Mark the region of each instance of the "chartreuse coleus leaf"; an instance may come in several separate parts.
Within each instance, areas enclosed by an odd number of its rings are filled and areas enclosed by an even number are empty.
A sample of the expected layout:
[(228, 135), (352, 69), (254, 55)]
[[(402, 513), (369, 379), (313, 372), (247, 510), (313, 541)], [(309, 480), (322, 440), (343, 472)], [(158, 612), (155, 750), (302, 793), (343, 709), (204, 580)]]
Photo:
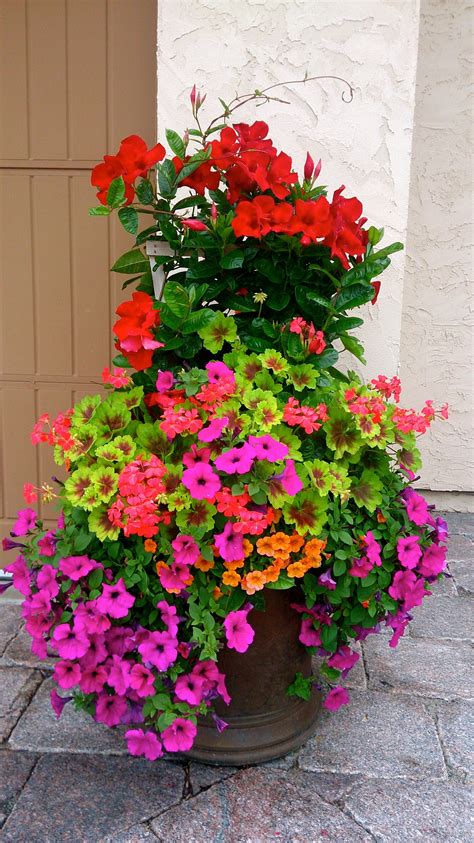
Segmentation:
[(199, 329), (198, 333), (203, 341), (204, 347), (214, 354), (221, 350), (225, 342), (232, 344), (237, 338), (237, 329), (235, 321), (232, 317), (226, 317), (222, 312), (218, 311), (212, 320)]
[(366, 508), (371, 514), (382, 502), (382, 495), (383, 483), (379, 476), (373, 471), (369, 469), (365, 469), (360, 478), (353, 478), (351, 482), (351, 496), (354, 500), (357, 506)]

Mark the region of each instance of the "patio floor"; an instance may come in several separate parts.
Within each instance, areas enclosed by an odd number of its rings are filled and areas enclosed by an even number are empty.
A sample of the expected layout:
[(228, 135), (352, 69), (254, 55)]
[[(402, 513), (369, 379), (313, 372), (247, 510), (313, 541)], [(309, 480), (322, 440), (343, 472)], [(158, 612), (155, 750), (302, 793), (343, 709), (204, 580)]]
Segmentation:
[(417, 614), (409, 632), (395, 651), (388, 648), (386, 634), (371, 637), (363, 646), (363, 656), (351, 675), (352, 703), (335, 714), (323, 712), (314, 737), (296, 754), (259, 767), (235, 769), (162, 761), (152, 763), (127, 757), (121, 736), (66, 707), (57, 723), (49, 705), (51, 664), (39, 665), (31, 655), (28, 636), (21, 630), (19, 604), (6, 593), (0, 604), (0, 820), (4, 843), (189, 843), (292, 843), (377, 841), (381, 843), (467, 843), (473, 839), (469, 795), (473, 777), (473, 677), (474, 515), (448, 514), (451, 533), (449, 556), (450, 579), (444, 581)]

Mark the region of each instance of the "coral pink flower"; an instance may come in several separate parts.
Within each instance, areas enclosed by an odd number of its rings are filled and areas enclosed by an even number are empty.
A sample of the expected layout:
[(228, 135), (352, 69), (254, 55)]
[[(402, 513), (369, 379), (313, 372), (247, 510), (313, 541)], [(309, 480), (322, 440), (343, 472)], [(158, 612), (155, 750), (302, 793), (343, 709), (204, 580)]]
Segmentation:
[(35, 529), (37, 516), (35, 511), (30, 508), (26, 508), (18, 511), (16, 523), (11, 531), (11, 535), (16, 536), (23, 536)]
[(102, 693), (97, 697), (96, 704), (95, 717), (96, 721), (103, 723), (110, 727), (118, 725), (121, 721), (122, 717), (126, 714), (128, 706), (124, 697)]
[(97, 693), (101, 691), (107, 679), (107, 669), (102, 665), (96, 665), (90, 667), (82, 672), (82, 675), (79, 683), (81, 691), (88, 694), (91, 693)]
[(192, 565), (196, 562), (200, 555), (199, 547), (192, 535), (185, 535), (179, 534), (173, 541), (171, 545), (174, 551), (175, 562), (186, 565)]
[(191, 468), (184, 470), (182, 477), (182, 483), (189, 491), (192, 497), (197, 500), (212, 499), (221, 487), (221, 481), (209, 464), (205, 463), (198, 464)]
[(447, 549), (443, 546), (432, 544), (424, 553), (421, 562), (418, 567), (419, 573), (426, 577), (432, 577), (436, 576), (444, 570), (446, 565), (446, 555)]
[(208, 426), (201, 429), (198, 433), (197, 437), (200, 442), (212, 442), (220, 438), (224, 429), (229, 422), (229, 418), (226, 416), (221, 418), (217, 418), (211, 421)]
[(130, 662), (122, 658), (118, 655), (114, 654), (110, 662), (108, 662), (109, 672), (107, 683), (110, 687), (114, 689), (118, 695), (123, 696), (130, 686)]
[(280, 442), (269, 435), (263, 435), (261, 436), (249, 436), (249, 443), (254, 451), (255, 455), (258, 460), (266, 460), (273, 463), (284, 459), (288, 454), (288, 446)]
[(145, 697), (154, 695), (155, 691), (154, 682), (154, 676), (152, 672), (143, 665), (138, 663), (133, 666), (130, 675), (130, 687), (137, 692), (138, 697)]
[(331, 689), (331, 690), (323, 702), (323, 706), (330, 711), (337, 711), (341, 706), (349, 703), (350, 698), (346, 689), (340, 686), (337, 686)]
[(243, 541), (242, 535), (235, 532), (232, 523), (227, 522), (222, 533), (214, 535), (215, 544), (222, 559), (227, 562), (238, 561), (244, 558)]
[(113, 586), (105, 585), (102, 586), (102, 594), (97, 598), (96, 603), (97, 609), (101, 612), (107, 613), (111, 618), (121, 618), (126, 616), (135, 602), (135, 597), (127, 592), (123, 579), (121, 577)]
[(190, 674), (178, 676), (175, 686), (175, 693), (178, 699), (187, 702), (191, 705), (199, 705), (203, 698), (206, 686), (206, 680), (198, 675), (192, 673)]
[(81, 671), (79, 666), (77, 663), (67, 660), (62, 661), (58, 661), (55, 665), (53, 674), (53, 678), (61, 689), (68, 689), (78, 684), (81, 678)]
[(138, 645), (138, 650), (144, 661), (149, 663), (154, 666), (160, 671), (164, 671), (177, 660), (177, 640), (167, 632), (161, 632), (155, 631), (149, 633), (147, 639)]
[(104, 384), (108, 384), (113, 386), (117, 389), (126, 387), (131, 383), (131, 379), (124, 368), (114, 368), (112, 374), (107, 366), (102, 370), (102, 380)]
[(155, 733), (149, 730), (145, 732), (141, 729), (129, 730), (125, 733), (129, 754), (136, 756), (145, 756), (149, 761), (154, 761), (163, 754), (162, 749), (162, 745), (159, 739)]
[(397, 553), (399, 561), (406, 569), (413, 569), (417, 566), (422, 554), (422, 550), (419, 544), (420, 538), (418, 535), (411, 535), (411, 536), (399, 538), (397, 542)]
[(218, 470), (230, 474), (238, 473), (243, 474), (251, 470), (256, 455), (254, 450), (248, 443), (244, 443), (242, 446), (233, 448), (221, 454), (215, 461), (215, 465)]
[(63, 558), (59, 562), (59, 569), (64, 575), (74, 581), (77, 581), (83, 577), (87, 576), (91, 571), (101, 566), (99, 563), (86, 556), (72, 556)]
[(253, 629), (247, 620), (248, 609), (241, 610), (230, 612), (224, 620), (225, 633), (228, 647), (235, 650), (240, 653), (245, 653), (253, 641), (255, 633)]
[(310, 618), (304, 618), (301, 623), (301, 628), (299, 636), (299, 640), (306, 646), (317, 647), (321, 646), (321, 635), (320, 630), (316, 630), (313, 625), (313, 620)]
[(25, 483), (23, 486), (23, 497), (26, 503), (31, 504), (37, 501), (38, 497), (36, 489), (33, 484), (29, 483)]
[(176, 718), (170, 726), (162, 732), (161, 736), (165, 749), (169, 752), (183, 752), (188, 751), (192, 747), (197, 731), (195, 724), (191, 721), (181, 718)]

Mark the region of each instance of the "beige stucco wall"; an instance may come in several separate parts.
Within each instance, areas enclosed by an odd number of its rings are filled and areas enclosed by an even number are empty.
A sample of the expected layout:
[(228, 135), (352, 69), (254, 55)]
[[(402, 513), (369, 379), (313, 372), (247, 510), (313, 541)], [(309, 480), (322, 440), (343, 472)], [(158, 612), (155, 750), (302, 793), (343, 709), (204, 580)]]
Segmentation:
[[(188, 94), (194, 82), (208, 94), (204, 112), (213, 117), (218, 95), (228, 99), (236, 92), (247, 92), (281, 80), (302, 78), (304, 74), (335, 74), (349, 79), (356, 90), (352, 104), (342, 103), (340, 85), (332, 80), (282, 89), (281, 94), (291, 105), (271, 105), (241, 113), (239, 119), (267, 119), (277, 145), (292, 153), (295, 165), (301, 169), (308, 148), (315, 159), (323, 159), (322, 181), (333, 189), (345, 183), (348, 195), (359, 195), (371, 223), (385, 226), (387, 242), (394, 238), (408, 243), (408, 251), (397, 255), (383, 278), (383, 291), (376, 306), (363, 309), (366, 323), (362, 331), (368, 363), (366, 374), (394, 374), (401, 369), (406, 382), (404, 398), (418, 408), (428, 396), (458, 405), (450, 422), (435, 433), (424, 449), (426, 464), (424, 485), (434, 489), (469, 489), (465, 427), (472, 410), (470, 402), (465, 320), (466, 302), (458, 279), (465, 289), (469, 255), (463, 252), (469, 232), (456, 230), (467, 218), (466, 200), (457, 198), (467, 161), (465, 134), (468, 115), (462, 84), (466, 58), (457, 55), (457, 32), (467, 37), (466, 25), (457, 19), (457, 10), (469, 5), (463, 0), (423, 0), (421, 46), (419, 42), (420, 0), (195, 0), (158, 0), (158, 125), (160, 137), (168, 125), (181, 130), (189, 123)], [(451, 184), (450, 146), (459, 158)], [(440, 200), (426, 213), (437, 180)], [(426, 80), (431, 73), (439, 88), (438, 101)], [(449, 234), (443, 226), (442, 207), (447, 206)], [(445, 26), (452, 33), (448, 43), (441, 43)], [(454, 121), (453, 134), (442, 129)], [(416, 73), (419, 45), (421, 69)], [(423, 101), (417, 103), (415, 119), (415, 92)], [(414, 133), (416, 150), (412, 161), (412, 144)], [(430, 323), (441, 326), (431, 333)]]
[(472, 3), (465, 0), (422, 0), (421, 9), (415, 116), (401, 343), (401, 375), (405, 388), (403, 395), (405, 401), (416, 404), (426, 397), (433, 397), (437, 403), (448, 400), (451, 410), (449, 421), (435, 426), (420, 442), (424, 459), (423, 486), (430, 489), (474, 491), (474, 431), (472, 315), (472, 111), (469, 88), (472, 57)]

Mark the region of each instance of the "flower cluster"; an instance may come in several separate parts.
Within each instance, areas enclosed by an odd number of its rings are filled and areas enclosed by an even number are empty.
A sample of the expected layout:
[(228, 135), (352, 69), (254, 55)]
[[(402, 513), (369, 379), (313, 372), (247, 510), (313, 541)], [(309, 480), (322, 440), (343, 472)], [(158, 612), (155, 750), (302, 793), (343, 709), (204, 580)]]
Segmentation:
[[(102, 205), (92, 213), (103, 216), (118, 208), (120, 221), (137, 238), (136, 247), (116, 262), (114, 271), (133, 275), (138, 288), (118, 309), (114, 330), (118, 355), (102, 373), (107, 394), (87, 396), (52, 422), (45, 414), (34, 427), (32, 442), (49, 444), (68, 475), (56, 492), (25, 483), (25, 503), (4, 547), (19, 554), (7, 567), (24, 598), (23, 613), (35, 655), (55, 658), (52, 704), (58, 716), (69, 699), (110, 728), (125, 724), (129, 752), (154, 760), (165, 751), (189, 751), (196, 736), (198, 717), (212, 714), (215, 699), (231, 702), (218, 661), (224, 647), (244, 654), (253, 643), (252, 609), (263, 609), (269, 589), (294, 589), (293, 609), (301, 615), (300, 641), (320, 656), (326, 707), (333, 711), (350, 700), (342, 682), (359, 657), (350, 644), (388, 625), (393, 647), (435, 580), (445, 574), (447, 527), (411, 484), (421, 463), (415, 437), (448, 412), (428, 401), (420, 412), (400, 407), (400, 380), (379, 375), (368, 384), (335, 368), (341, 346), (362, 359), (362, 345), (348, 332), (363, 322), (347, 312), (373, 300), (375, 282), (400, 244), (374, 251), (383, 231), (365, 227), (361, 202), (336, 190), (330, 202), (316, 182), (321, 168), (308, 154), (301, 181), (288, 154), (276, 150), (264, 122), (227, 124), (229, 105), (223, 125), (197, 128), (183, 137), (167, 131), (172, 158), (159, 143), (151, 151), (136, 135), (124, 140), (117, 155), (94, 168), (92, 180)], [(150, 237), (166, 247), (151, 269), (162, 267), (165, 281), (160, 300), (154, 299), (149, 263), (140, 246)], [(39, 494), (57, 498), (62, 510), (56, 529), (45, 529), (32, 506)], [(297, 676), (288, 693), (308, 696), (314, 678)], [(138, 233), (139, 212), (151, 215), (152, 227)], [(205, 99), (193, 90), (192, 107), (195, 118)], [(158, 161), (157, 188), (148, 176)], [(195, 139), (201, 146), (196, 152), (187, 148)], [(227, 725), (214, 715), (219, 730)]]

